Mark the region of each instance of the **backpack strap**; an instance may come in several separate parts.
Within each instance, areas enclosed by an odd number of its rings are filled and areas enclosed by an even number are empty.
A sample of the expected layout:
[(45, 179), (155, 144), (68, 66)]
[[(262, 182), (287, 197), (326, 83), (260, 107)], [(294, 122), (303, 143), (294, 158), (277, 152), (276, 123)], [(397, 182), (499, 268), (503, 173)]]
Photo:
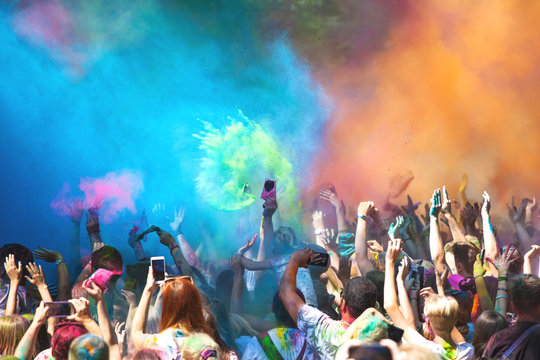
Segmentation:
[(260, 345), (268, 359), (275, 360), (284, 360), (281, 354), (273, 342), (268, 332), (264, 332), (259, 336), (257, 336), (257, 339)]
[(521, 335), (507, 350), (501, 357), (502, 360), (507, 359), (516, 348), (534, 331), (538, 328), (540, 327), (540, 325), (537, 324), (530, 327), (524, 332)]

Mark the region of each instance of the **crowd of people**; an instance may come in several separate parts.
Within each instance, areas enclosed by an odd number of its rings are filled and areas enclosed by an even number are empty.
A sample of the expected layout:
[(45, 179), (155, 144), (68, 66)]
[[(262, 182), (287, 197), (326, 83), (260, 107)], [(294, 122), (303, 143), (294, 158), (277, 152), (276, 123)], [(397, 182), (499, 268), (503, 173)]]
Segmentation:
[[(412, 359), (540, 359), (540, 280), (539, 275), (540, 235), (536, 228), (538, 217), (535, 200), (523, 199), (522, 204), (508, 206), (510, 220), (514, 227), (503, 232), (492, 224), (490, 195), (484, 191), (482, 203), (469, 203), (462, 192), (459, 201), (451, 200), (445, 188), (436, 190), (423, 209), (409, 197), (407, 206), (397, 206), (388, 201), (379, 208), (371, 201), (360, 201), (352, 217), (332, 186), (320, 189), (317, 207), (311, 210), (312, 227), (299, 237), (283, 218), (279, 227), (275, 226), (278, 201), (270, 196), (264, 200), (260, 231), (233, 255), (225, 266), (208, 256), (204, 248), (195, 251), (182, 232), (183, 211), (176, 212), (169, 231), (154, 226), (147, 230), (134, 227), (127, 237), (138, 261), (125, 265), (121, 253), (100, 236), (99, 203), (84, 209), (80, 201), (71, 205), (72, 234), (68, 251), (41, 248), (32, 251), (20, 243), (4, 243), (0, 250), (4, 265), (0, 272), (0, 359), (168, 360), (173, 359), (191, 360)], [(161, 244), (168, 248), (175, 264), (166, 264), (165, 278), (161, 280), (141, 242), (142, 235), (155, 230)], [(90, 258), (80, 258), (80, 229), (84, 213), (92, 252)], [(57, 283), (47, 283), (40, 261), (57, 264)], [(105, 269), (111, 278), (97, 277)]]

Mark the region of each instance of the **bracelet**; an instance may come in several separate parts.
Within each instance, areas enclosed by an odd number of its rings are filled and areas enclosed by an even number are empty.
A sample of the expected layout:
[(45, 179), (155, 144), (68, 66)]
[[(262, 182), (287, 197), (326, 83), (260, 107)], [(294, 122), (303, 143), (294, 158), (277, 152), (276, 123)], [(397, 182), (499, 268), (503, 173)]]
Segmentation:
[(314, 232), (315, 235), (320, 235), (324, 233), (324, 229), (316, 229)]
[(362, 214), (360, 215), (358, 215), (357, 218), (360, 219), (364, 219), (362, 220), (367, 221), (368, 217), (366, 215)]
[(170, 248), (170, 252), (172, 253), (172, 251), (176, 248), (178, 248), (179, 250), (179, 248), (178, 244), (175, 244), (174, 246)]
[(496, 290), (500, 291), (504, 291), (508, 292), (508, 290), (509, 289), (500, 287)]
[(507, 277), (498, 277), (498, 281), (507, 281)]
[(55, 261), (57, 267), (60, 263), (64, 262), (65, 264), (65, 260), (64, 259), (60, 259)]
[(495, 299), (496, 301), (500, 298), (504, 298), (507, 299), (509, 298), (505, 295), (499, 295), (498, 296), (497, 295)]

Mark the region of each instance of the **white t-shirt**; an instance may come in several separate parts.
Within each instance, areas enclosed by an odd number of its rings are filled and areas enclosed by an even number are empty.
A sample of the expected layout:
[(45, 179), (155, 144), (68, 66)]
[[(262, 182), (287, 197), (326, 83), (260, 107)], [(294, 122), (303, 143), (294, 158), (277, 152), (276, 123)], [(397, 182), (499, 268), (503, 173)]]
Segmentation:
[(341, 344), (341, 340), (346, 330), (341, 321), (334, 320), (324, 313), (314, 307), (304, 304), (299, 310), (297, 318), (297, 324), (298, 328), (304, 335), (307, 338), (308, 344), (314, 351), (319, 354), (321, 359), (333, 360), (339, 347)]
[[(291, 328), (276, 328), (267, 332), (267, 333), (273, 344), (282, 356), (284, 360), (296, 360), (301, 352), (304, 345), (305, 339), (304, 335), (299, 330)], [(249, 360), (273, 360), (268, 358), (256, 337), (252, 337), (243, 354), (242, 359)], [(302, 359), (309, 360), (317, 360), (321, 358), (315, 353), (311, 347), (307, 346)]]
[(418, 340), (415, 339), (415, 343), (426, 347), (438, 354), (442, 355), (443, 359), (452, 360), (475, 360), (474, 347), (470, 344), (465, 342), (460, 344), (456, 344), (456, 350), (451, 349), (449, 350), (445, 349), (443, 346), (432, 341), (428, 340), (424, 338), (419, 334)]
[[(307, 304), (317, 307), (318, 305), (313, 284), (309, 270), (305, 268), (299, 268), (297, 274), (297, 287), (303, 294), (305, 298)], [(290, 254), (288, 255), (281, 255), (273, 257), (269, 260), (272, 265), (274, 270), (276, 274), (276, 278), (279, 286), (286, 267), (288, 263), (290, 258)]]

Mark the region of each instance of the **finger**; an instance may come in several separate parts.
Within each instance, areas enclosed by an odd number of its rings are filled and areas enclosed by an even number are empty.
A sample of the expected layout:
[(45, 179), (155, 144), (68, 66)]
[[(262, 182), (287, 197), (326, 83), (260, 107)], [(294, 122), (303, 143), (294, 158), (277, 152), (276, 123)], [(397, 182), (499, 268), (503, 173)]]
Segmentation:
[(513, 248), (512, 252), (508, 255), (508, 258), (512, 258), (512, 257), (516, 251), (518, 249), (514, 247), (511, 248)]
[(492, 259), (488, 257), (484, 258), (489, 262), (495, 267), (497, 268), (498, 267), (493, 259)]

